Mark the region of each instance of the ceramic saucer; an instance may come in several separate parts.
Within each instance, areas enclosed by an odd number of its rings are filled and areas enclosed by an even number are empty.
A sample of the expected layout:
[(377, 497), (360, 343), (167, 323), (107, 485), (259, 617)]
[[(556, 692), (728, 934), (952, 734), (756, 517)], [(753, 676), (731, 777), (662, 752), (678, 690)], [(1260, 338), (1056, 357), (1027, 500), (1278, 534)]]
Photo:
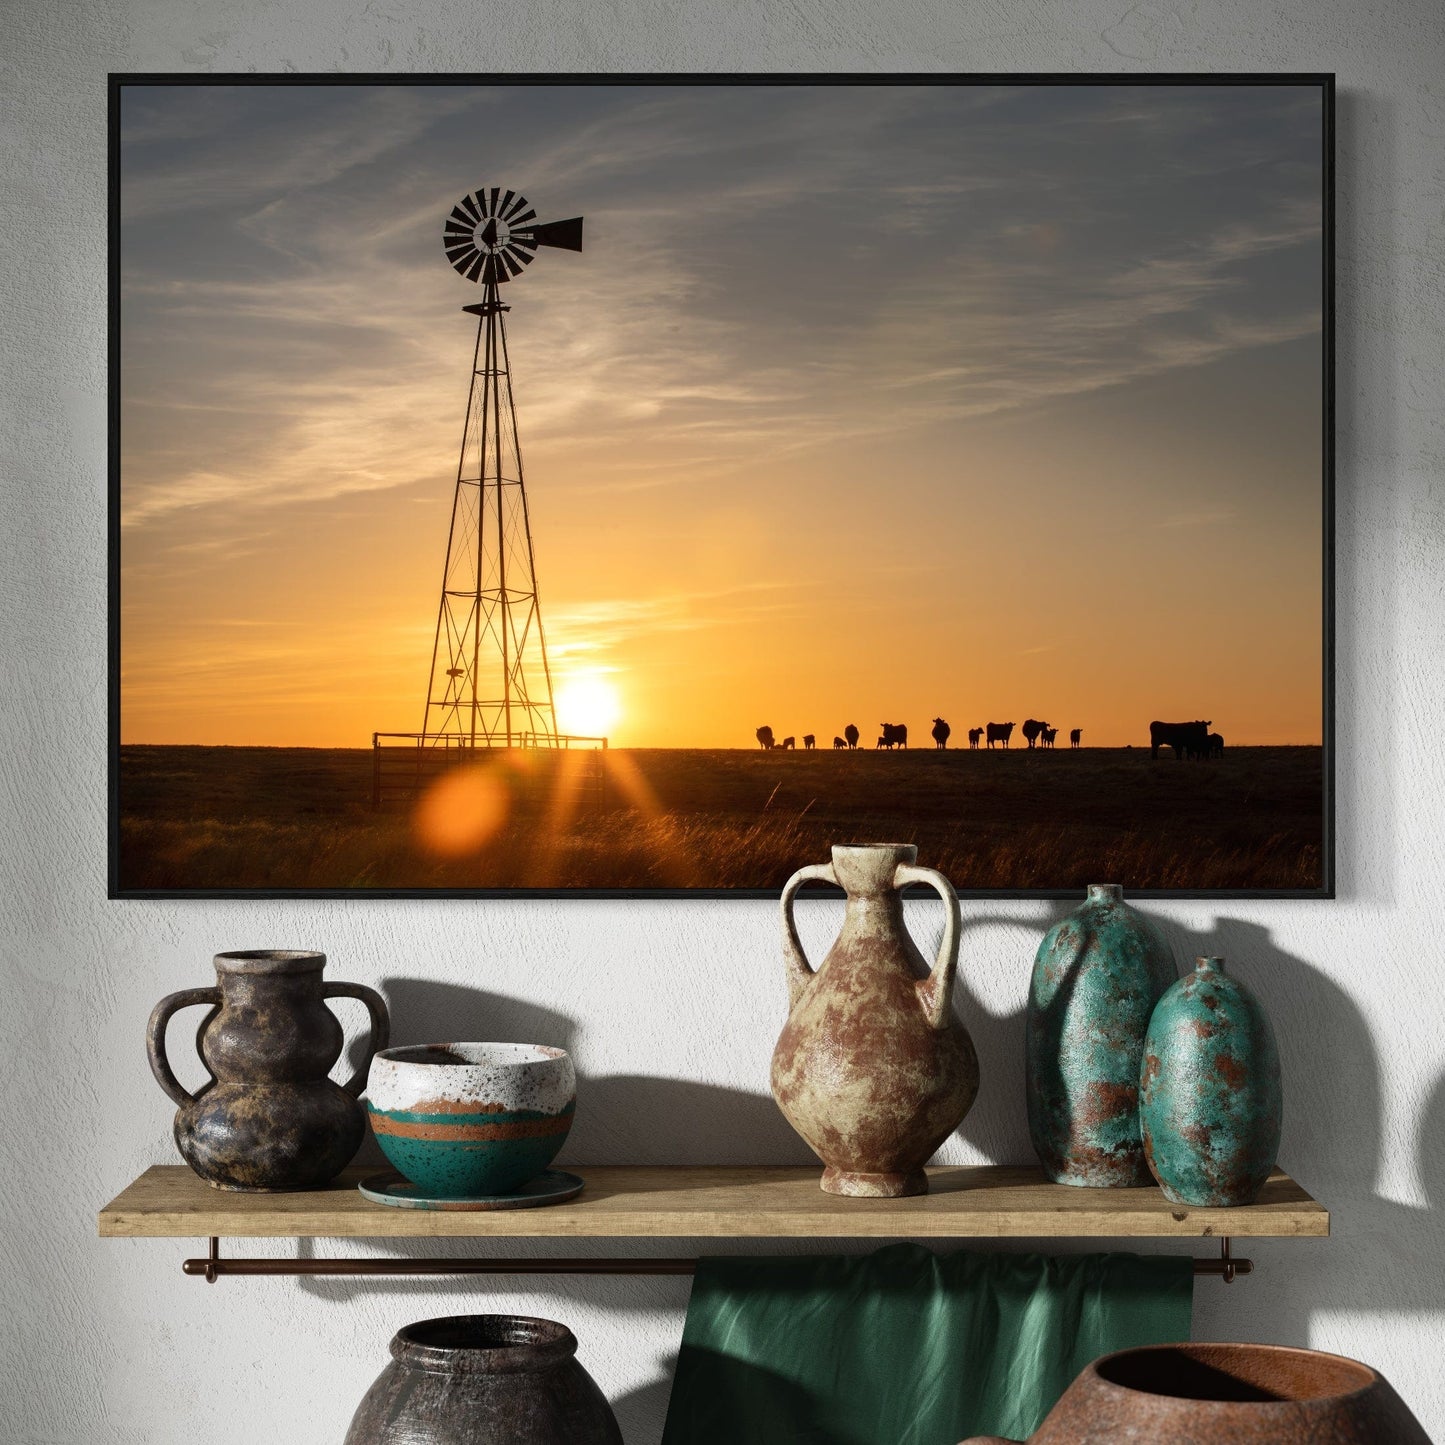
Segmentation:
[(452, 1211), (484, 1211), (518, 1209), (556, 1204), (576, 1197), (585, 1186), (582, 1177), (559, 1170), (547, 1170), (513, 1193), (499, 1195), (443, 1198), (430, 1198), (421, 1193), (418, 1187), (393, 1170), (361, 1180), (357, 1188), (364, 1197), (379, 1204), (406, 1209)]

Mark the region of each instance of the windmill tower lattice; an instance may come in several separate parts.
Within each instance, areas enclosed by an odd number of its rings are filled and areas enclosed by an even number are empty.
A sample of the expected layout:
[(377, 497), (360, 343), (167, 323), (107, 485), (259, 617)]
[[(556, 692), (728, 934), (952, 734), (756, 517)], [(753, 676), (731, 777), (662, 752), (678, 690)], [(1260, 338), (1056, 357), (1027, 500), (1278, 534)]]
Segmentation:
[(520, 274), (542, 246), (581, 251), (583, 218), (541, 224), (523, 196), (493, 187), (468, 194), (453, 208), (445, 223), (443, 245), (456, 271), (483, 287), (483, 301), (463, 309), (479, 318), (469, 399), (456, 483), (422, 733), (425, 744), (478, 747), (547, 746), (559, 742), (535, 571), (533, 547), (510, 376), (504, 315), (510, 308), (500, 300), (499, 287)]

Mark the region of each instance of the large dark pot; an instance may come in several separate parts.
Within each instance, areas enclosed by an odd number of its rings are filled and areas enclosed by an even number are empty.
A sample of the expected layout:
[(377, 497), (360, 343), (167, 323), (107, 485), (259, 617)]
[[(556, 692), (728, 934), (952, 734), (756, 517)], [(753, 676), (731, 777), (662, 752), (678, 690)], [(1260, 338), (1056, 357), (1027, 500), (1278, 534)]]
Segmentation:
[[(1240, 1343), (1165, 1345), (1126, 1350), (1097, 1359), (1078, 1375), (1028, 1445), (1116, 1445), (1123, 1440), (1175, 1442), (1186, 1445), (1431, 1445), (1419, 1423), (1385, 1379), (1367, 1365), (1336, 1355), (1288, 1347)], [(963, 1445), (1022, 1445), (992, 1436), (975, 1438)]]
[(553, 1321), (519, 1316), (479, 1315), (429, 1319), (402, 1328), (391, 1342), (392, 1361), (373, 1384), (354, 1415), (343, 1445), (623, 1445), (619, 1428), (603, 1393), (575, 1358), (577, 1341), (569, 1329)]
[[(216, 955), (217, 986), (176, 992), (157, 1004), (150, 1017), (146, 1039), (152, 1072), (179, 1108), (174, 1125), (175, 1140), (184, 1160), (212, 1186), (233, 1190), (280, 1191), (319, 1187), (333, 1178), (353, 1159), (365, 1136), (366, 1116), (359, 1099), (373, 1053), (388, 1043), (389, 1023), (385, 1001), (374, 991), (358, 984), (323, 982), (324, 953), (250, 950)], [(196, 1004), (213, 1005), (198, 1028), (195, 1044), (212, 1078), (192, 1096), (180, 1085), (164, 1051), (166, 1025), (177, 1009)], [(327, 1077), (345, 1044), (342, 1028), (323, 1000), (336, 997), (356, 997), (368, 1006), (372, 1032), (358, 1072), (344, 1087)]]

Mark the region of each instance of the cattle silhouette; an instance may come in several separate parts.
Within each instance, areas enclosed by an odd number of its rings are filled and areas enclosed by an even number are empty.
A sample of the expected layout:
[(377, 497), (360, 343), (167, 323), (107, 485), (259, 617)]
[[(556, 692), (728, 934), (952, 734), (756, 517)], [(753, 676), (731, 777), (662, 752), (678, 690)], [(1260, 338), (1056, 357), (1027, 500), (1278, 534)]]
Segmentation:
[(1011, 720), (1007, 723), (997, 723), (989, 722), (986, 726), (986, 737), (987, 747), (992, 749), (996, 741), (1001, 741), (1007, 751), (1014, 724)]
[(1040, 737), (1044, 746), (1049, 749), (1054, 748), (1058, 730), (1056, 727), (1044, 727), (1040, 733)]
[(816, 746), (816, 739), (815, 735), (809, 734), (803, 736), (803, 741), (805, 750), (813, 750)]
[(978, 727), (968, 729), (969, 745), (971, 749), (977, 749), (983, 736), (984, 730)]
[(1081, 745), (1081, 736), (1082, 730), (1079, 728), (1075, 728), (1070, 731), (1070, 742), (1071, 748), (1078, 749)]
[(892, 724), (884, 722), (880, 724), (882, 731), (882, 743), (891, 749), (894, 745), (907, 749), (908, 745), (908, 729), (906, 724)]
[(834, 736), (832, 747), (836, 750), (841, 750), (846, 749), (847, 745), (845, 741), (842, 737)]
[(1027, 741), (1027, 745), (1031, 750), (1035, 747), (1037, 738), (1050, 726), (1047, 722), (1029, 718), (1021, 725), (1021, 731)]
[(850, 723), (845, 728), (844, 735), (849, 749), (856, 749), (858, 745), (860, 733), (856, 725)]
[(1207, 749), (1209, 758), (1220, 757), (1224, 756), (1224, 739), (1220, 733), (1210, 733), (1207, 737)]
[(1201, 759), (1207, 758), (1209, 744), (1208, 731), (1212, 723), (1208, 721), (1172, 722), (1152, 721), (1150, 725), (1151, 757), (1157, 758), (1159, 746), (1168, 745), (1174, 749), (1176, 760), (1182, 760), (1186, 755)]
[(788, 736), (783, 739), (779, 747), (784, 750), (795, 750), (795, 736)]
[(934, 718), (931, 733), (939, 749), (946, 749), (948, 739), (951, 733), (950, 725), (943, 718)]
[(775, 745), (774, 735), (772, 730), (768, 725), (757, 728), (755, 735), (761, 747), (765, 750), (771, 750)]

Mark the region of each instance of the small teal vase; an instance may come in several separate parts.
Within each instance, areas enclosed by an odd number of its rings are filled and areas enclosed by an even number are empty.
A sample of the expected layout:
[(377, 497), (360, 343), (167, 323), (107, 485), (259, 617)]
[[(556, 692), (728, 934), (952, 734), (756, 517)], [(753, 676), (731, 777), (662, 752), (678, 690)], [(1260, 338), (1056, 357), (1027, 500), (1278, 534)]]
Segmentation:
[(1253, 1203), (1276, 1164), (1283, 1112), (1280, 1066), (1274, 1030), (1256, 996), (1240, 981), (1227, 975), (1221, 958), (1199, 958), (1193, 972), (1174, 985), (1160, 1001), (1149, 1023), (1141, 1082), (1141, 1122), (1149, 1166), (1167, 1200), (1200, 1207), (1229, 1207)]
[(1148, 1022), (1156, 1004), (1178, 977), (1170, 948), (1156, 926), (1125, 903), (1119, 885), (1089, 885), (1085, 902), (1044, 937), (1034, 962), (1026, 1020), (1026, 1085), (1030, 1136), (1047, 1178), (1076, 1186), (1123, 1187), (1150, 1184), (1138, 1117), (1139, 1077)]

